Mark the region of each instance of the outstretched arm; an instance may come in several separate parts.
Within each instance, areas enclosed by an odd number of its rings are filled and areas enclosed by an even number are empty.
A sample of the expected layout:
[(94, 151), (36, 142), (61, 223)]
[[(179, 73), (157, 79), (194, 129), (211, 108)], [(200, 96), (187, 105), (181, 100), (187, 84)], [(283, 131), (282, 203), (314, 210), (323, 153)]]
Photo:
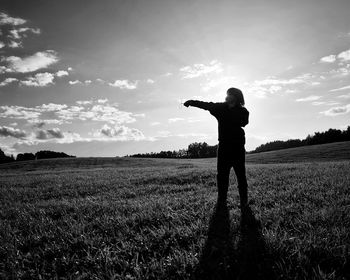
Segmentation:
[(205, 110), (209, 110), (210, 111), (215, 109), (215, 103), (211, 102), (207, 102), (195, 100), (187, 100), (184, 104), (184, 106), (188, 107), (189, 106), (197, 107)]

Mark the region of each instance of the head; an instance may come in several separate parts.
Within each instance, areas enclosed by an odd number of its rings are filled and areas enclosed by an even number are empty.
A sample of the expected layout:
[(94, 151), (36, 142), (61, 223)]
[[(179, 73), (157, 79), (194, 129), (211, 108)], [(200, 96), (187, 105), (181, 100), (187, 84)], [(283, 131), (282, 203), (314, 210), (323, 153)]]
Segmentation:
[(226, 102), (233, 106), (241, 106), (241, 107), (245, 105), (243, 94), (241, 90), (237, 88), (229, 88), (227, 91), (227, 95), (225, 99)]

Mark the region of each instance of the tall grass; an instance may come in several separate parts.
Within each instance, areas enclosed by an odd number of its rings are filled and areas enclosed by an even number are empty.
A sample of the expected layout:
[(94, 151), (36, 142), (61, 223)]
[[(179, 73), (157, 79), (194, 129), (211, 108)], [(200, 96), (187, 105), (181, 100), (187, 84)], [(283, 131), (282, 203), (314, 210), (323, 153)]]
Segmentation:
[(26, 164), (2, 168), (0, 175), (0, 278), (13, 279), (205, 279), (350, 279), (349, 259), (350, 222), (349, 161), (276, 164), (247, 164), (249, 195), (254, 204), (242, 216), (238, 205), (238, 193), (232, 171), (227, 205), (216, 205), (216, 177), (215, 160), (181, 160), (111, 159), (105, 160), (81, 159), (38, 161), (39, 166)]

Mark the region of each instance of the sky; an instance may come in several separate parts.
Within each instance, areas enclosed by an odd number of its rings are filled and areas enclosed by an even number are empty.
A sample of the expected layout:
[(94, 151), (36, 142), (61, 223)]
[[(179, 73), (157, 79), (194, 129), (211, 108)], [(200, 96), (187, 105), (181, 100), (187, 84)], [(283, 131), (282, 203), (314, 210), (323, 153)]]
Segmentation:
[(211, 145), (218, 144), (217, 120), (207, 111), (181, 105), (187, 99), (223, 102), (228, 88), (233, 87), (242, 89), (250, 116), (246, 128), (246, 150), (250, 151), (268, 141), (302, 138), (317, 131), (324, 131), (330, 128), (345, 129), (350, 125), (350, 0), (299, 0), (295, 1), (273, 0), (268, 1), (250, 0), (211, 1), (207, 0), (179, 1), (161, 0), (105, 0), (101, 1), (87, 0), (39, 0), (33, 1), (1, 0), (0, 13), (0, 148), (8, 154), (54, 150), (78, 156), (122, 156), (130, 154), (182, 149), (194, 142), (206, 142)]

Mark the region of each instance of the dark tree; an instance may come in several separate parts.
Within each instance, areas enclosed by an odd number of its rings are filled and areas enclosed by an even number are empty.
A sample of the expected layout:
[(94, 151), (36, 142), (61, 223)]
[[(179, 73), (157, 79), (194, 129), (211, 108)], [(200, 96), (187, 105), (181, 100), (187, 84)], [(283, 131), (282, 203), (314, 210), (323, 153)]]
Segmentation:
[(156, 153), (153, 152), (149, 153), (138, 154), (130, 155), (130, 157), (147, 158), (199, 158), (212, 157), (216, 157), (216, 155), (217, 145), (211, 146), (204, 142), (202, 143), (196, 142), (191, 144), (190, 144), (187, 149), (181, 149), (177, 151), (163, 151)]
[(0, 163), (4, 163), (13, 162), (15, 160), (13, 156), (14, 155), (7, 156), (0, 148)]
[(19, 161), (34, 160), (35, 160), (35, 155), (32, 153), (21, 153), (17, 155), (16, 160)]
[(43, 151), (38, 151), (35, 155), (36, 159), (40, 159), (57, 158), (61, 158), (76, 157), (74, 156), (68, 155), (62, 152), (57, 152), (45, 150)]

